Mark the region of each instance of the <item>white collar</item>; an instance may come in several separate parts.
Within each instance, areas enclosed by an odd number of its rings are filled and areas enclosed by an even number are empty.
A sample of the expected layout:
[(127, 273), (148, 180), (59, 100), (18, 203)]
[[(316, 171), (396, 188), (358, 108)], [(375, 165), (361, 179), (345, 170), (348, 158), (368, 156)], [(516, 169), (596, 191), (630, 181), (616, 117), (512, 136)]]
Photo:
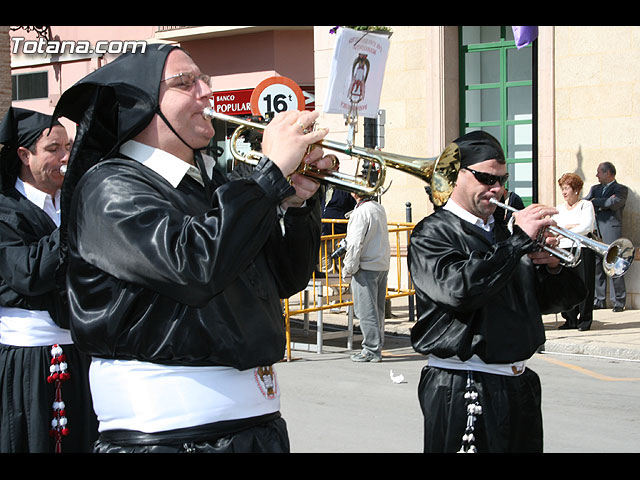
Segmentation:
[(60, 195), (60, 191), (59, 189), (53, 197), (49, 194), (40, 190), (28, 183), (17, 177), (15, 184), (15, 188), (24, 196), (38, 207), (44, 210), (48, 199), (55, 206), (59, 205)]
[(484, 222), (484, 220), (472, 214), (466, 210), (458, 204), (453, 200), (449, 199), (443, 207), (443, 209), (447, 210), (454, 214), (460, 218), (483, 229), (490, 232), (493, 228), (494, 220), (493, 214), (489, 216), (487, 223)]
[[(199, 176), (199, 170), (188, 163), (165, 151), (133, 140), (129, 140), (120, 146), (120, 152), (125, 155), (139, 162), (165, 178), (175, 189), (187, 173), (191, 170), (197, 176)], [(215, 161), (212, 157), (202, 154), (208, 175), (211, 177), (215, 163)]]

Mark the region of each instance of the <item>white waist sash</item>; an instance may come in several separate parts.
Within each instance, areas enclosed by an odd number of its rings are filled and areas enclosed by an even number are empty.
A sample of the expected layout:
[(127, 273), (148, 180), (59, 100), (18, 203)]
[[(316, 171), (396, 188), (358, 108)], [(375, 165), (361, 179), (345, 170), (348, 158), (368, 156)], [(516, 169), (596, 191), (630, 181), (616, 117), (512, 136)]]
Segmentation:
[(26, 310), (18, 308), (0, 307), (0, 343), (8, 345), (24, 347), (45, 346), (49, 346), (55, 344), (65, 345), (73, 343), (69, 330), (63, 329), (56, 325), (47, 311)]
[(428, 358), (428, 365), (434, 367), (446, 369), (479, 371), (487, 373), (511, 376), (521, 375), (524, 371), (526, 366), (526, 361), (522, 361), (508, 364), (489, 364), (480, 359), (477, 355), (473, 355), (468, 361), (461, 361), (458, 357), (454, 357), (443, 359), (429, 353)]
[(90, 369), (90, 384), (94, 408), (100, 422), (99, 431), (118, 429), (135, 430), (150, 433), (201, 425), (220, 421), (247, 418), (277, 412), (280, 407), (280, 394), (275, 372), (272, 367), (262, 367), (241, 371), (228, 367), (213, 366), (209, 367), (169, 366), (138, 361), (112, 360), (93, 358)]

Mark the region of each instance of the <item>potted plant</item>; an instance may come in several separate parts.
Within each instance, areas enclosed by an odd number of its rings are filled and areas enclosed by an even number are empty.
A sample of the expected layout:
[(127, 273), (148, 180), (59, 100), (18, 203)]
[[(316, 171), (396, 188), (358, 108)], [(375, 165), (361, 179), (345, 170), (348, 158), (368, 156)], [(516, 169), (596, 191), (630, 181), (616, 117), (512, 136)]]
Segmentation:
[(339, 28), (348, 28), (359, 31), (363, 31), (391, 36), (393, 32), (391, 28), (386, 26), (336, 26), (330, 29), (330, 34), (335, 34)]

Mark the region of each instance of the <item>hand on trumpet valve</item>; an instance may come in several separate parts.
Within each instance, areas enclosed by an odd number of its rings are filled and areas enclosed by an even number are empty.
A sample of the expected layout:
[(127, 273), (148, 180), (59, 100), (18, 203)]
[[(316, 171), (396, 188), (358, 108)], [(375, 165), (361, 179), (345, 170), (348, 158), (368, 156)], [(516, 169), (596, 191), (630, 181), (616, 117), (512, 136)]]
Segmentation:
[[(524, 209), (513, 213), (516, 223), (530, 238), (534, 240), (541, 246), (556, 247), (558, 243), (558, 237), (549, 231), (548, 227), (557, 225), (551, 216), (559, 212), (555, 208), (537, 204), (532, 204)], [(560, 264), (560, 258), (541, 248), (540, 247), (537, 251), (527, 254), (534, 264), (545, 265), (550, 269), (556, 269)]]
[(546, 228), (544, 228), (539, 231), (537, 238), (538, 249), (534, 252), (527, 254), (534, 264), (541, 265), (546, 265), (549, 269), (555, 273), (555, 270), (559, 267), (562, 262), (560, 258), (549, 251), (544, 249), (545, 246), (553, 249), (557, 248), (559, 242), (558, 237)]
[(556, 222), (550, 217), (559, 212), (554, 208), (539, 204), (532, 204), (524, 209), (513, 213), (515, 224), (519, 226), (528, 236), (534, 240), (538, 240), (539, 233), (550, 226), (555, 226)]
[[(286, 199), (282, 205), (284, 208), (301, 206), (304, 202), (315, 194), (320, 185), (317, 181), (300, 173), (293, 173), (290, 177), (289, 182), (296, 189), (296, 194)], [(332, 158), (335, 155), (322, 156), (322, 149), (314, 149), (316, 152), (305, 157), (305, 163), (313, 166), (320, 170), (326, 170), (331, 168), (334, 163)], [(320, 158), (314, 160), (319, 154)]]
[(277, 114), (265, 129), (262, 141), (262, 152), (267, 156), (279, 167), (283, 174), (288, 177), (297, 169), (301, 162), (308, 164), (315, 164), (319, 168), (325, 168), (325, 163), (320, 161), (322, 157), (322, 150), (315, 148), (309, 149), (309, 147), (321, 141), (327, 135), (328, 129), (307, 130), (312, 127), (319, 115), (316, 111), (288, 111)]
[(560, 266), (561, 260), (558, 256), (554, 255), (549, 252), (545, 250), (538, 250), (538, 251), (527, 254), (534, 264), (541, 265), (546, 265), (549, 269), (553, 270)]

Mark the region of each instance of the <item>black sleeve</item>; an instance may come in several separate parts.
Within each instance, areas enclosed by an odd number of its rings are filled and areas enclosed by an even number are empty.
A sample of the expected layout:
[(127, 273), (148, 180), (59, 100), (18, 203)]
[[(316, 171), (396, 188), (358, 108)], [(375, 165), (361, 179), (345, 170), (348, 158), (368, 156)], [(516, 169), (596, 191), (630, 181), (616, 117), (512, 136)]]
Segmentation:
[[(142, 173), (140, 165), (114, 164), (100, 165), (79, 184), (74, 200), (78, 213), (70, 220), (75, 223), (75, 248), (84, 261), (121, 280), (136, 284), (190, 305), (201, 306), (221, 292), (243, 272), (268, 242), (282, 277), (282, 290), (299, 287), (300, 275), (286, 273), (310, 261), (309, 256), (317, 255), (317, 247), (312, 253), (305, 251), (319, 240), (319, 227), (315, 227), (311, 208), (299, 212), (300, 219), (292, 212), (286, 215), (287, 235), (278, 239), (277, 205), (293, 192), (275, 164), (267, 160), (250, 177), (226, 183), (215, 189), (210, 208), (200, 208), (204, 213), (195, 213), (183, 205), (177, 205), (168, 190), (161, 188), (161, 183), (150, 181), (148, 172)], [(302, 276), (311, 274), (301, 267)]]
[(55, 277), (59, 261), (59, 231), (45, 213), (34, 206), (28, 205), (26, 198), (22, 202), (0, 195), (0, 306), (37, 310), (47, 310), (58, 325), (67, 329), (68, 325), (63, 305), (63, 297), (56, 288)]

